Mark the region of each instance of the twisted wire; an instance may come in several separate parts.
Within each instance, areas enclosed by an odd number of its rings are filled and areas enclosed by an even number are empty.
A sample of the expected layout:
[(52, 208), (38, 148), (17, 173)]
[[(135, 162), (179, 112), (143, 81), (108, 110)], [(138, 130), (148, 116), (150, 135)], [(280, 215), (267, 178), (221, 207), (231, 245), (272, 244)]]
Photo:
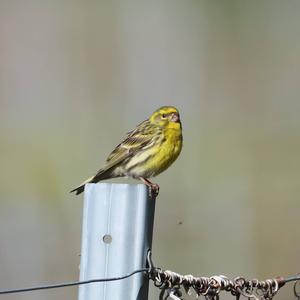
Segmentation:
[(153, 268), (149, 274), (150, 277), (153, 281), (155, 286), (161, 288), (160, 299), (166, 299), (169, 297), (173, 299), (181, 299), (182, 294), (180, 290), (182, 287), (189, 296), (194, 293), (196, 297), (203, 296), (208, 300), (218, 300), (220, 291), (225, 291), (229, 292), (238, 299), (242, 296), (250, 299), (252, 298), (256, 300), (271, 300), (285, 283), (285, 278), (279, 277), (262, 281), (255, 279), (248, 280), (242, 277), (238, 277), (231, 279), (223, 275), (220, 275), (208, 277), (195, 277), (192, 275), (181, 275), (175, 272), (168, 270), (162, 270), (158, 268)]

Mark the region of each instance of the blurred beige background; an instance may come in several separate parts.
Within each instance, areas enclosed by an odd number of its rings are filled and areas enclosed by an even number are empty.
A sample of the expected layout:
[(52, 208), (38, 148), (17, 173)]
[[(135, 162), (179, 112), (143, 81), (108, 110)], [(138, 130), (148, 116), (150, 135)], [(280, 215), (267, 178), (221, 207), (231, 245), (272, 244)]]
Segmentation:
[[(77, 280), (81, 237), (82, 198), (69, 194), (69, 190), (91, 175), (101, 166), (107, 155), (126, 133), (161, 105), (172, 104), (180, 109), (184, 132), (184, 149), (178, 161), (156, 180), (162, 188), (157, 203), (153, 244), (154, 260), (158, 266), (179, 272), (205, 276), (217, 274), (264, 278), (300, 272), (299, 260), (300, 166), (300, 32), (300, 1), (264, 0), (227, 1), (206, 0), (190, 1), (172, 0), (158, 1), (0, 0), (0, 185), (0, 288), (12, 288), (44, 283)], [(77, 288), (62, 289), (7, 296), (1, 296), (1, 300), (24, 300), (77, 299)], [(294, 299), (290, 286), (283, 289), (277, 299)], [(157, 292), (151, 285), (151, 299), (158, 299)]]

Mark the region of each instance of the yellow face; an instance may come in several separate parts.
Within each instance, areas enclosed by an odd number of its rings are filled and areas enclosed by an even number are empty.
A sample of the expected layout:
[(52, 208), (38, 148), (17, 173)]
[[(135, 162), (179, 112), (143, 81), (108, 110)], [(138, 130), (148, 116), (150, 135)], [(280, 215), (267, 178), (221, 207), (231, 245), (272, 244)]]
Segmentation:
[(182, 127), (181, 126), (180, 118), (178, 110), (174, 107), (170, 106), (164, 106), (155, 111), (150, 118), (150, 122), (157, 125), (161, 126), (161, 127), (178, 129)]

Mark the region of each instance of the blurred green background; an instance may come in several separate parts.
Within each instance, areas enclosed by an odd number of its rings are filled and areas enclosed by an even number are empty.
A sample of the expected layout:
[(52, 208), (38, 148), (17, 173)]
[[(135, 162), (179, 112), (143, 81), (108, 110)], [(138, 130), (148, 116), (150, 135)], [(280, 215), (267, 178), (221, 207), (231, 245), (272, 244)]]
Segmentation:
[[(158, 266), (182, 273), (209, 276), (216, 274), (264, 278), (300, 272), (299, 258), (300, 248), (299, 227), (300, 113), (300, 2), (296, 0), (194, 1), (170, 0), (158, 1), (0, 0), (0, 152), (0, 288), (13, 288), (43, 283), (77, 280), (81, 237), (82, 198), (69, 194), (69, 190), (94, 173), (103, 163), (107, 155), (128, 131), (162, 105), (174, 105), (180, 109), (184, 132), (184, 148), (178, 161), (166, 172), (157, 178), (162, 190), (157, 202), (153, 244), (154, 260)], [(77, 299), (77, 288), (63, 289), (0, 297), (5, 299)], [(294, 299), (291, 287), (285, 287), (276, 299)], [(151, 299), (158, 299), (158, 293), (151, 285)]]

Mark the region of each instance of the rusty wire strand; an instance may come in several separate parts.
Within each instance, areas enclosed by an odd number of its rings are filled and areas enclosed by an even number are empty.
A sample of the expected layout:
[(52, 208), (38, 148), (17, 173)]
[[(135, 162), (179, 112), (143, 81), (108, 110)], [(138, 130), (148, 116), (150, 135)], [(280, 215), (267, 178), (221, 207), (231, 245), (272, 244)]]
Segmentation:
[[(256, 300), (271, 300), (276, 294), (281, 287), (285, 284), (285, 280), (281, 277), (259, 281), (256, 279), (248, 280), (242, 277), (231, 279), (223, 275), (208, 277), (195, 277), (191, 275), (181, 275), (169, 270), (153, 269), (150, 274), (155, 286), (161, 289), (160, 299), (166, 299), (165, 294), (170, 295), (171, 293), (180, 299), (181, 295), (179, 291), (183, 288), (187, 294), (195, 293), (197, 297), (203, 296), (207, 299), (213, 300), (218, 299), (220, 291), (227, 291), (237, 298), (241, 296), (248, 298), (252, 298)], [(300, 278), (295, 278), (294, 280), (300, 279)]]
[(282, 286), (289, 282), (296, 281), (294, 285), (294, 295), (300, 300), (300, 290), (297, 289), (297, 285), (300, 286), (300, 274), (286, 278), (278, 277), (261, 281), (254, 279), (248, 280), (242, 277), (238, 277), (231, 279), (223, 275), (207, 277), (196, 277), (192, 275), (181, 275), (175, 272), (168, 270), (163, 270), (159, 268), (155, 268), (149, 251), (148, 256), (149, 276), (153, 281), (155, 286), (161, 289), (159, 300), (174, 299), (182, 299), (182, 295), (181, 288), (190, 296), (193, 292), (197, 298), (200, 296), (204, 296), (206, 300), (218, 300), (220, 292), (223, 291), (230, 292), (238, 300), (242, 296), (249, 299), (260, 300), (272, 300)]

